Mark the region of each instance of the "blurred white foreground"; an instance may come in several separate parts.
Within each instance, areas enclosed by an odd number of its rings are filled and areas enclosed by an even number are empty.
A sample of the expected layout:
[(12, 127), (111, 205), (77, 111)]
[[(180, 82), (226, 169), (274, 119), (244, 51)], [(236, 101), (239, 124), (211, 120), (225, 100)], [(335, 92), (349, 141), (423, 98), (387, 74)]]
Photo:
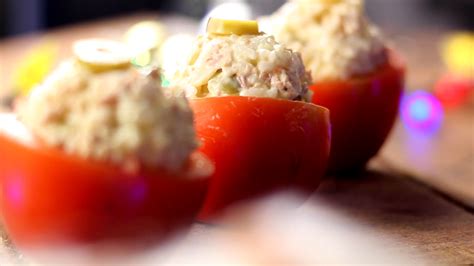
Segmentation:
[[(339, 264), (395, 264), (400, 265), (431, 264), (419, 254), (408, 253), (400, 248), (400, 243), (391, 240), (376, 238), (377, 232), (352, 222), (350, 218), (341, 215), (322, 203), (314, 200), (301, 206), (302, 199), (293, 194), (281, 194), (250, 204), (243, 205), (230, 212), (216, 225), (195, 225), (191, 232), (164, 245), (139, 254), (133, 254), (121, 249), (91, 247), (87, 249), (49, 253), (48, 264), (32, 264), (36, 265), (50, 265), (54, 263), (73, 265), (216, 265), (316, 265)], [(15, 265), (14, 263), (3, 261), (0, 257), (0, 265)]]

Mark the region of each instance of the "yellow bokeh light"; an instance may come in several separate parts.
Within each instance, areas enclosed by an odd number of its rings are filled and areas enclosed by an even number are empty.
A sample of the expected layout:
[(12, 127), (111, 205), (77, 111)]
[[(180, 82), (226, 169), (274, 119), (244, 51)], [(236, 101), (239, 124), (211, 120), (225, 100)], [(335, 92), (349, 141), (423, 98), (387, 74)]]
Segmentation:
[(58, 52), (57, 51), (57, 46), (50, 42), (45, 42), (36, 47), (27, 54), (20, 63), (18, 67), (15, 71), (13, 77), (14, 77), (13, 81), (14, 91), (16, 94), (27, 95), (33, 87), (42, 82), (43, 80), (52, 68), (56, 60)]
[(152, 62), (152, 56), (150, 51), (146, 51), (139, 54), (135, 57), (132, 60), (132, 64), (139, 67), (144, 67), (150, 65)]
[(448, 68), (451, 72), (471, 78), (473, 78), (474, 64), (474, 33), (470, 32), (465, 32), (461, 33), (456, 33), (450, 36), (444, 41), (442, 49), (442, 53), (443, 59)]

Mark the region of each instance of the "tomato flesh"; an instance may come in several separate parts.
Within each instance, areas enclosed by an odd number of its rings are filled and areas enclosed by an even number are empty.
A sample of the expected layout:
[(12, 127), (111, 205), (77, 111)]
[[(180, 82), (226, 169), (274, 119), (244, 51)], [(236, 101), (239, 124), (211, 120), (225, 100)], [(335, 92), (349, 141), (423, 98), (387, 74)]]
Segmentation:
[(204, 220), (210, 220), (233, 203), (261, 195), (282, 188), (302, 188), (306, 191), (312, 192), (316, 189), (326, 169), (329, 154), (330, 142), (329, 114), (327, 109), (308, 103), (276, 99), (236, 96), (205, 98), (190, 100), (190, 104), (195, 113), (195, 123), (198, 136), (201, 142), (200, 151), (209, 157), (215, 164), (215, 172), (211, 179), (209, 190), (203, 207), (198, 218)]
[(116, 240), (143, 240), (150, 243), (159, 242), (177, 230), (191, 225), (204, 199), (209, 181), (209, 177), (195, 178), (183, 177), (160, 170), (144, 170), (136, 174), (126, 174), (120, 168), (103, 163), (88, 161), (67, 155), (58, 150), (27, 146), (0, 134), (0, 182), (1, 188), (0, 199), (2, 218), (7, 231), (15, 244), (22, 247), (40, 248), (68, 244), (77, 244)]
[(390, 131), (397, 116), (400, 99), (404, 84), (404, 66), (392, 52), (389, 62), (373, 74), (341, 81), (318, 82), (309, 88), (314, 92), (313, 103), (326, 107), (330, 110), (332, 130), (332, 142), (328, 173), (345, 173), (357, 171), (364, 167), (368, 160), (376, 154), (384, 142)]

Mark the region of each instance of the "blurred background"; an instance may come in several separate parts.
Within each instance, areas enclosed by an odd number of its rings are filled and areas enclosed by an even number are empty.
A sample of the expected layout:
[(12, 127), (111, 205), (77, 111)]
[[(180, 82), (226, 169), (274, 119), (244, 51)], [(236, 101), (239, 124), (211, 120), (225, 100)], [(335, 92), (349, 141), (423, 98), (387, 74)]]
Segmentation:
[[(83, 21), (120, 15), (132, 12), (147, 11), (159, 11), (165, 13), (177, 13), (198, 19), (202, 17), (214, 6), (226, 2), (246, 2), (252, 6), (252, 16), (256, 16), (271, 13), (282, 4), (285, 0), (250, 0), (244, 1), (232, 0), (228, 1), (222, 0), (84, 0), (0, 0), (0, 38), (12, 35), (47, 29)], [(470, 0), (399, 0), (395, 1), (377, 0), (367, 0), (367, 10), (371, 18), (382, 26), (410, 27), (415, 24), (419, 27), (427, 26), (446, 27), (452, 27), (468, 29), (474, 28), (474, 21), (471, 16), (474, 9), (474, 1)]]

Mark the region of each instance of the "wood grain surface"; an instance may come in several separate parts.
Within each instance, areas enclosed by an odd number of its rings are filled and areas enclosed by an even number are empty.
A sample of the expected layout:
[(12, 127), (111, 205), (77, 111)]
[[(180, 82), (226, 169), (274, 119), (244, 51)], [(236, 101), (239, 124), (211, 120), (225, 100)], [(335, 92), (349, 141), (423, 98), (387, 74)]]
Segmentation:
[(357, 179), (327, 179), (321, 186), (315, 196), (325, 201), (331, 206), (354, 219), (354, 221), (371, 227), (381, 236), (397, 239), (401, 243), (400, 249), (411, 249), (416, 250), (431, 259), (442, 264), (468, 264), (474, 262), (474, 216), (461, 207), (454, 204), (428, 188), (404, 176), (397, 176), (382, 169), (374, 169), (360, 174)]

